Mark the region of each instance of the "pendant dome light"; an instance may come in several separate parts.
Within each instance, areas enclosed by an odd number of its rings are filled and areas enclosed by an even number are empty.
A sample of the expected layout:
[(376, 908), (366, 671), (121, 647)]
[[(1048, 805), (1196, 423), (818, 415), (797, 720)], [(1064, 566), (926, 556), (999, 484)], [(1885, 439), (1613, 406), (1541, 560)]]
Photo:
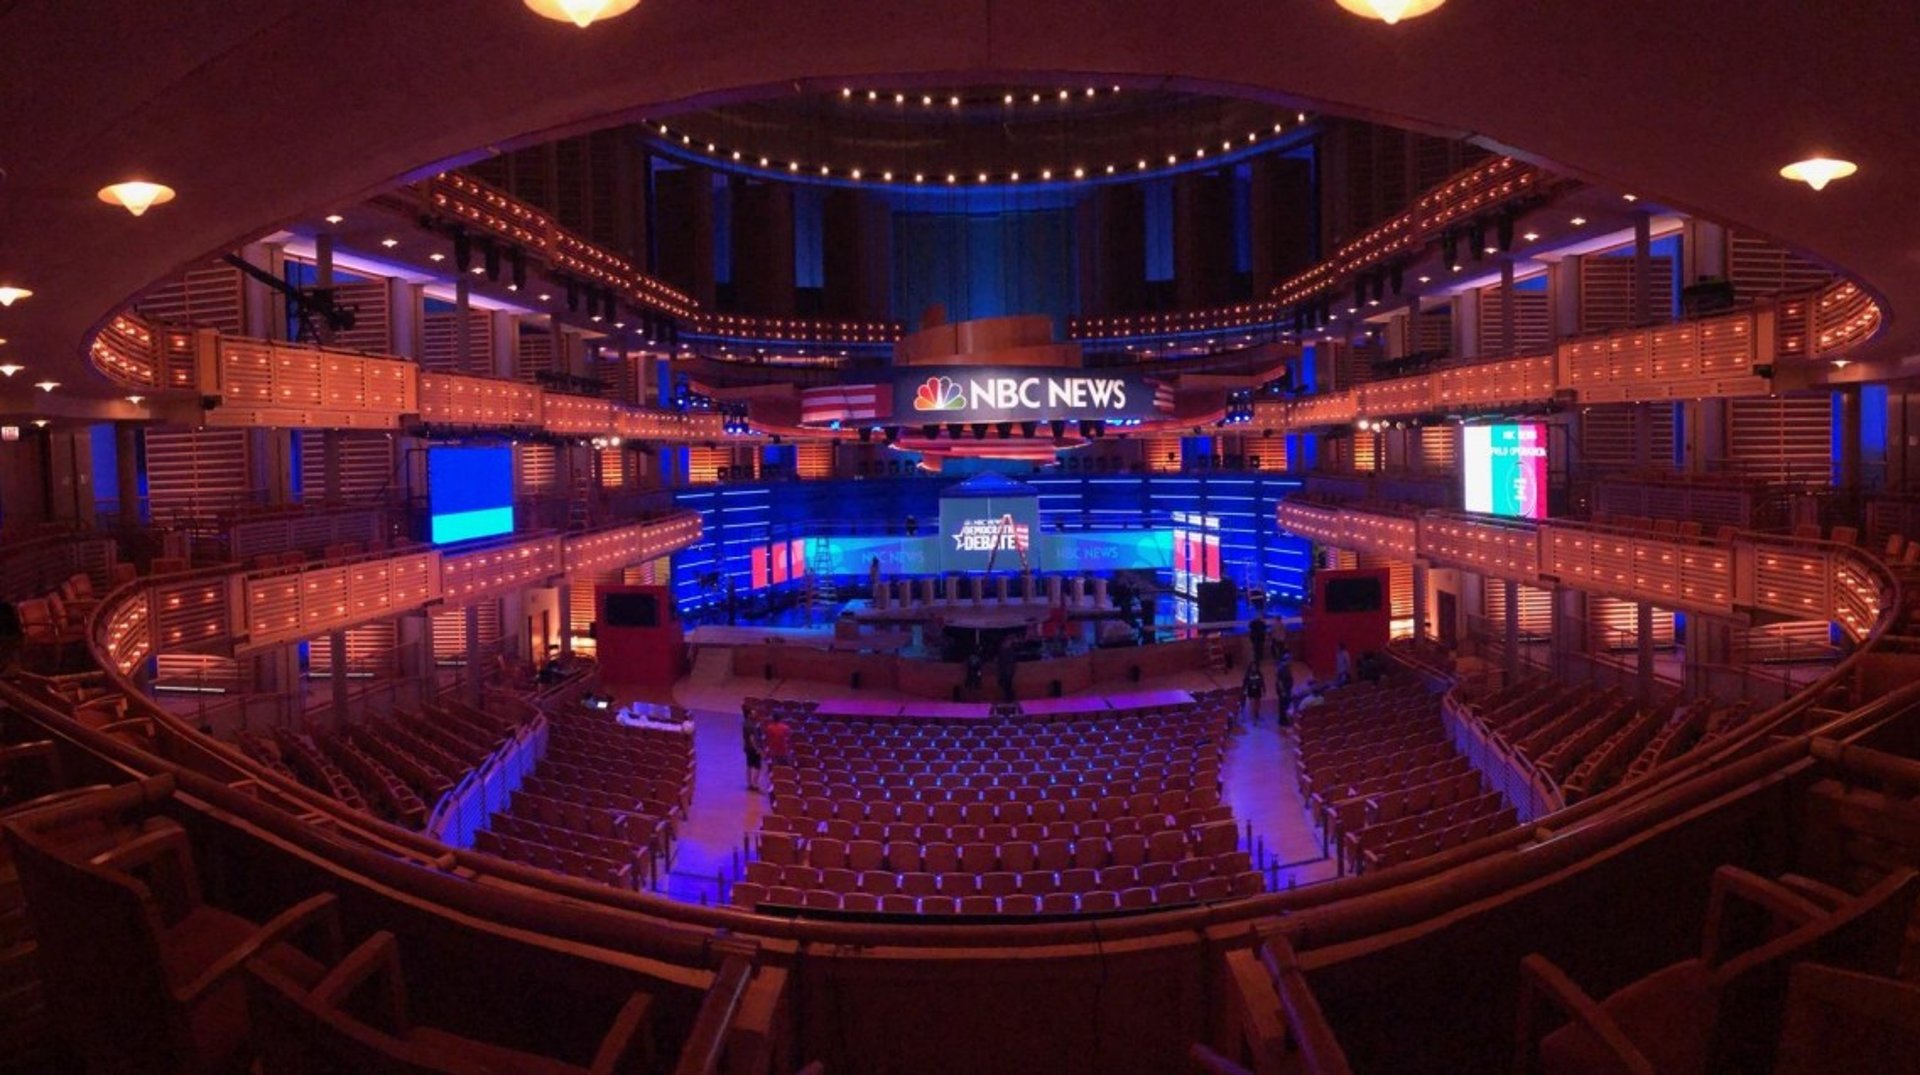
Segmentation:
[(1341, 7), (1354, 14), (1392, 24), (1426, 14), (1442, 6), (1445, 0), (1335, 0)]
[(569, 22), (584, 29), (597, 21), (613, 18), (637, 7), (640, 0), (523, 0), (527, 7), (537, 14), (558, 21)]

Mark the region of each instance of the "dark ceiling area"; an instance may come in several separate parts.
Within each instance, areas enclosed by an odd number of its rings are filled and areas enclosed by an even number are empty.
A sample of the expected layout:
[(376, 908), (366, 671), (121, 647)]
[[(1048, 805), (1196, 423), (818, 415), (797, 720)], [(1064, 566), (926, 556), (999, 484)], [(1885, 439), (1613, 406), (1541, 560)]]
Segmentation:
[(809, 180), (915, 183), (978, 185), (983, 174), (993, 183), (1059, 183), (1134, 178), (1185, 168), (1218, 166), (1221, 161), (1294, 147), (1312, 136), (1311, 118), (1303, 112), (1226, 96), (1083, 83), (1042, 85), (980, 85), (923, 86), (910, 89), (870, 86), (787, 94), (648, 120), (639, 128), (660, 151), (718, 168)]

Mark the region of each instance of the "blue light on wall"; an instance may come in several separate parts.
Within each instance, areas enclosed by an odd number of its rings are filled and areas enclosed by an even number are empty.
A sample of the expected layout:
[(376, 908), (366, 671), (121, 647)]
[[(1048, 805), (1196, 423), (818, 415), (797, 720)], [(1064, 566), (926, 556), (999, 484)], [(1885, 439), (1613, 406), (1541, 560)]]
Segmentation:
[(1150, 282), (1172, 281), (1174, 277), (1174, 185), (1172, 179), (1163, 179), (1141, 185), (1144, 207), (1145, 279)]
[(430, 447), (428, 457), (430, 540), (437, 545), (509, 533), (513, 530), (513, 454), (510, 445), (478, 447)]

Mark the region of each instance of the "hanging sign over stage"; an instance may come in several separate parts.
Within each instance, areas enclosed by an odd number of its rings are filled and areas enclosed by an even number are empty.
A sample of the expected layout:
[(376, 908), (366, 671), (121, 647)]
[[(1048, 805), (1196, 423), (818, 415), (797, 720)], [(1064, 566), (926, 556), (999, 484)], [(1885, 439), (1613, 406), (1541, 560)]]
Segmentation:
[(898, 423), (990, 422), (1063, 419), (1072, 420), (1104, 420), (1155, 416), (1155, 387), (1140, 375), (1096, 370), (938, 366), (902, 368), (894, 385), (893, 416)]

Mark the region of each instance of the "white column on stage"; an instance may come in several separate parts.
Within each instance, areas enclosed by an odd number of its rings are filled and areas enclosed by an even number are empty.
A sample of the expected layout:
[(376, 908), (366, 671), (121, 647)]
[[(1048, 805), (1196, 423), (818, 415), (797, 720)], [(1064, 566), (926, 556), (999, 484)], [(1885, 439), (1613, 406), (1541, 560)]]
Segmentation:
[(935, 581), (929, 577), (918, 580), (921, 586), (922, 604), (930, 606), (935, 603)]
[(1032, 573), (1026, 573), (1021, 576), (1021, 595), (1023, 603), (1032, 603), (1036, 598), (1036, 581)]
[(882, 611), (889, 609), (891, 605), (891, 583), (884, 580), (874, 582), (872, 597), (876, 608)]
[(1072, 604), (1077, 607), (1084, 604), (1086, 593), (1086, 579), (1082, 576), (1076, 576), (1071, 579), (1070, 593)]
[(1063, 586), (1063, 580), (1059, 575), (1050, 576), (1045, 580), (1046, 586), (1047, 600), (1050, 605), (1060, 604)]
[(985, 576), (972, 576), (971, 603), (976, 606), (981, 604), (985, 596), (986, 580)]
[(901, 607), (908, 608), (913, 605), (912, 580), (902, 580), (896, 584), (897, 600)]
[(1108, 603), (1108, 580), (1102, 577), (1096, 577), (1093, 581), (1093, 602), (1096, 608), (1105, 608)]
[(996, 600), (1002, 604), (1008, 603), (1010, 592), (1009, 580), (1007, 576), (997, 576), (996, 581)]

